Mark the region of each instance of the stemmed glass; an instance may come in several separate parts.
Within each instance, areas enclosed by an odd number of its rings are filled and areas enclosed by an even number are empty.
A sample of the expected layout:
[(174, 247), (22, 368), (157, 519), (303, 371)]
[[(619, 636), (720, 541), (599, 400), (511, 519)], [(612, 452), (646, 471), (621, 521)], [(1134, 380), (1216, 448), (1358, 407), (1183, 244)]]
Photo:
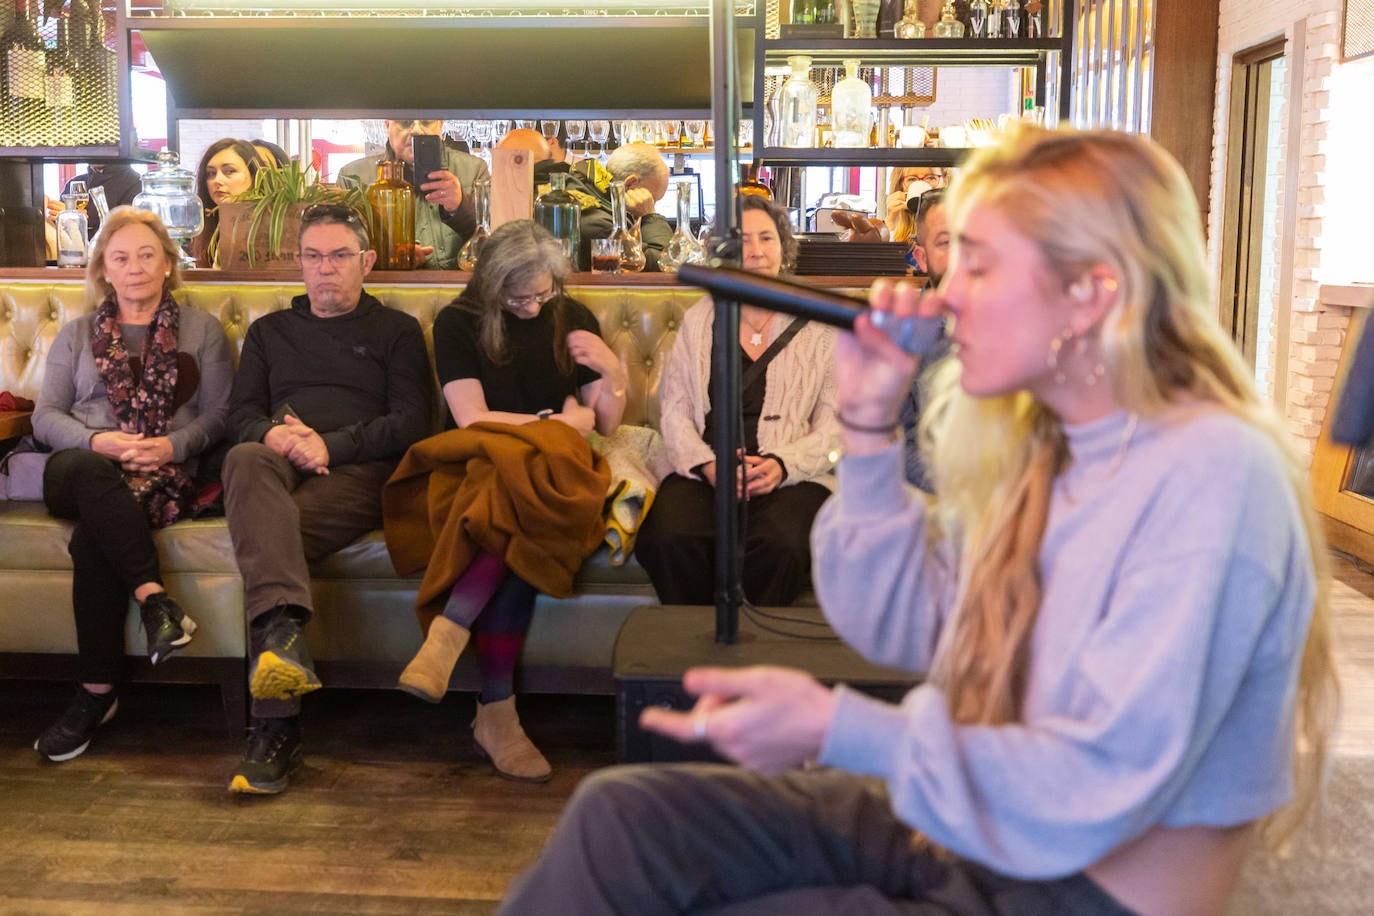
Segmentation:
[(614, 121), (614, 128), (618, 144), (623, 145), (634, 142), (635, 121), (628, 119)]
[(588, 135), (593, 147), (588, 151), (604, 164), (607, 157), (604, 146), (610, 134), (610, 121), (600, 119), (588, 121)]
[(703, 120), (689, 120), (684, 123), (686, 133), (692, 147), (698, 148), (702, 147), (707, 123)]
[(484, 120), (473, 120), (471, 125), (472, 153), (488, 160), (491, 153), (486, 149), (492, 138), (492, 122)]
[[(565, 121), (565, 128), (569, 142), (568, 147), (571, 156), (574, 144), (580, 142), (585, 134), (586, 126), (585, 120), (579, 119), (569, 119)], [(583, 155), (585, 158), (585, 149)]]
[(654, 145), (655, 139), (655, 122), (651, 120), (640, 120), (636, 121), (638, 133), (637, 141)]
[(464, 119), (457, 120), (448, 120), (443, 122), (442, 129), (445, 136), (450, 136), (466, 144), (468, 143), (472, 121)]
[(515, 119), (515, 125), (521, 129), (537, 129), (539, 123), (537, 119)]
[(511, 120), (507, 119), (499, 119), (493, 122), (493, 130), (492, 139), (499, 142), (511, 129)]
[(671, 120), (659, 120), (658, 127), (665, 139), (665, 145), (668, 147), (680, 147), (681, 122), (675, 119)]

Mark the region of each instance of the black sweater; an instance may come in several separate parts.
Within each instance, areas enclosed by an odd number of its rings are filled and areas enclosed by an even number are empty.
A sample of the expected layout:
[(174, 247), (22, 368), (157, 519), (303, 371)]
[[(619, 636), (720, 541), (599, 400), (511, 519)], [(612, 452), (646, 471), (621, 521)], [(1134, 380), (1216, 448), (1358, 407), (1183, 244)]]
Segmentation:
[(240, 442), (258, 442), (290, 412), (321, 435), (329, 452), (331, 466), (400, 458), (409, 446), (429, 433), (432, 398), (431, 373), (419, 322), (405, 313), (387, 308), (365, 291), (357, 308), (348, 314), (324, 319), (312, 314), (307, 295), (295, 296), (289, 309), (271, 313), (253, 322), (246, 335), (231, 397), (230, 427)]

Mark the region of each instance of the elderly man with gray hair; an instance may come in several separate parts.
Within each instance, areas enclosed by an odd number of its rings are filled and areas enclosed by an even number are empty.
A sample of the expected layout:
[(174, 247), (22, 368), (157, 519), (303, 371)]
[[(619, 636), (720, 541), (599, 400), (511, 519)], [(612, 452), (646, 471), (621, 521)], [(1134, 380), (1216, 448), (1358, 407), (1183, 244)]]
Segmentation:
[[(642, 143), (632, 143), (621, 146), (611, 153), (605, 168), (611, 178), (625, 181), (627, 217), (631, 221), (640, 220), (641, 239), (646, 255), (646, 270), (658, 271), (658, 255), (667, 245), (673, 234), (673, 229), (666, 219), (655, 211), (655, 203), (664, 197), (669, 187), (669, 169), (661, 154), (653, 145)], [(583, 240), (610, 236), (612, 225), (609, 191), (596, 181), (597, 165), (594, 160), (585, 160), (573, 169), (577, 190), (596, 197), (598, 207), (583, 210), (581, 225)]]

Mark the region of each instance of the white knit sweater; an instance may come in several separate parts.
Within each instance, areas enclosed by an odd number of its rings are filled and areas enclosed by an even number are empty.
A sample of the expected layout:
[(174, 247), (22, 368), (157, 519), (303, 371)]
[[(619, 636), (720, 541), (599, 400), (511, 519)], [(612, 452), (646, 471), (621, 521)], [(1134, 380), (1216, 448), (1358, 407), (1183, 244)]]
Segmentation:
[[(786, 467), (784, 486), (810, 480), (834, 490), (834, 462), (832, 457), (838, 441), (834, 363), (835, 330), (813, 322), (806, 325), (769, 364), (765, 372), (766, 389), (758, 433), (760, 452), (778, 457)], [(692, 468), (715, 459), (713, 448), (703, 440), (706, 414), (710, 408), (709, 387), (714, 305), (707, 296), (687, 310), (665, 370), (660, 397), (661, 428), (673, 471), (684, 476), (692, 476)], [(769, 343), (788, 326), (788, 321), (771, 322)]]

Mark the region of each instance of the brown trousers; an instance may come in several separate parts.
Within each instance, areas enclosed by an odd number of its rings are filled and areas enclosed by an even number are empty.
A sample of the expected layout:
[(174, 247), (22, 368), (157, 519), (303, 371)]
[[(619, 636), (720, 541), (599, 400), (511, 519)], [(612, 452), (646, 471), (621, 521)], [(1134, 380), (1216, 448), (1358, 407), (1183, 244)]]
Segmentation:
[[(236, 561), (244, 583), (244, 604), (248, 622), (281, 605), (295, 605), (313, 614), (309, 565), (381, 526), (381, 489), (394, 467), (394, 462), (383, 461), (331, 467), (328, 475), (305, 474), (262, 443), (242, 443), (229, 450), (222, 472), (225, 496), (225, 509)], [(284, 701), (254, 701), (254, 715), (283, 716), (299, 712), (299, 699)]]

